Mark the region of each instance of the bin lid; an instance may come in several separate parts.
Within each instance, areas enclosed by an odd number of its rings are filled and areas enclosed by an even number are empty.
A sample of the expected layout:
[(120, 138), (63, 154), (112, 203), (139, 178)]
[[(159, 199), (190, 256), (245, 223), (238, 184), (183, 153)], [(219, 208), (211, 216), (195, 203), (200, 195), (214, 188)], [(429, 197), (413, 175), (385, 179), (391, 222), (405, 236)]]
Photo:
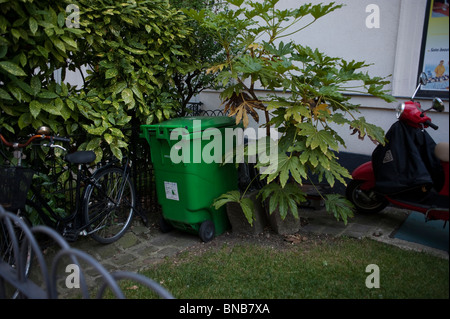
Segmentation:
[(236, 125), (236, 121), (234, 117), (222, 116), (192, 116), (190, 117), (185, 117), (177, 118), (165, 121), (157, 124), (145, 125), (141, 125), (141, 129), (153, 130), (157, 130), (159, 128), (186, 128), (189, 132), (202, 131), (209, 128), (232, 127)]

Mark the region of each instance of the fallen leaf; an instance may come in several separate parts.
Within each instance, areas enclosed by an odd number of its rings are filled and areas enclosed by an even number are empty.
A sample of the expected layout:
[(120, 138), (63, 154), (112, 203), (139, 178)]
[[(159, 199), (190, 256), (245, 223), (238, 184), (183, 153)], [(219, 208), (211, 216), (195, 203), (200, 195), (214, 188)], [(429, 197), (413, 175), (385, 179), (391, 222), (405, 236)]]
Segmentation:
[(136, 290), (140, 288), (136, 285), (134, 285), (125, 289), (130, 290)]
[(291, 244), (296, 244), (302, 242), (303, 238), (302, 236), (297, 234), (298, 235), (288, 235), (284, 236), (284, 240), (293, 243)]

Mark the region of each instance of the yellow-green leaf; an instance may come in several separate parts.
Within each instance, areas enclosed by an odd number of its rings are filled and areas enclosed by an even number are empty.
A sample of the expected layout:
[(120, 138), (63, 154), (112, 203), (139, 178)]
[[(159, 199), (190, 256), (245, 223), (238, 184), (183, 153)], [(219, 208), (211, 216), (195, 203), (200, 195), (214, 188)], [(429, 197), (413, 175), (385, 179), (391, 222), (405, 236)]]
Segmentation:
[(111, 128), (108, 129), (111, 131), (112, 135), (120, 138), (123, 138), (124, 136), (123, 134), (119, 129), (111, 127)]
[(41, 88), (41, 81), (39, 77), (40, 76), (33, 76), (30, 83), (31, 89), (32, 91), (34, 96), (35, 96), (40, 92)]
[(52, 41), (55, 47), (62, 51), (62, 52), (66, 52), (66, 49), (64, 44), (61, 40), (56, 38), (57, 39), (52, 39)]
[(38, 28), (38, 24), (35, 18), (34, 17), (30, 17), (29, 22), (29, 24), (30, 30), (33, 35), (37, 32)]
[(77, 48), (77, 44), (76, 41), (66, 36), (61, 36), (60, 38), (67, 44), (71, 46), (76, 49)]
[(105, 73), (105, 79), (108, 79), (116, 77), (118, 74), (118, 70), (114, 68), (110, 68), (112, 69), (108, 69)]
[(0, 64), (0, 69), (2, 69), (8, 73), (12, 75), (19, 76), (25, 76), (27, 75), (20, 66), (12, 62), (6, 61), (1, 61)]
[(31, 113), (23, 113), (20, 117), (18, 121), (19, 128), (22, 130), (24, 128), (32, 123), (32, 117)]
[(130, 104), (134, 103), (133, 93), (131, 89), (129, 88), (125, 88), (121, 93), (122, 99), (124, 100), (125, 104)]
[(34, 100), (30, 102), (29, 107), (31, 115), (35, 118), (38, 116), (41, 110), (42, 106), (40, 102), (36, 100)]
[(1, 88), (0, 89), (0, 99), (6, 100), (10, 100), (10, 101), (14, 100), (12, 98), (7, 91)]
[(119, 159), (120, 160), (122, 160), (123, 154), (122, 156), (122, 151), (117, 147), (111, 146), (111, 150), (115, 157)]
[(105, 141), (109, 144), (111, 144), (113, 142), (114, 138), (111, 134), (107, 133), (105, 133), (104, 136)]
[(89, 142), (86, 147), (86, 150), (93, 150), (98, 149), (101, 142), (101, 138), (99, 137), (95, 137), (97, 138), (94, 138), (90, 141)]

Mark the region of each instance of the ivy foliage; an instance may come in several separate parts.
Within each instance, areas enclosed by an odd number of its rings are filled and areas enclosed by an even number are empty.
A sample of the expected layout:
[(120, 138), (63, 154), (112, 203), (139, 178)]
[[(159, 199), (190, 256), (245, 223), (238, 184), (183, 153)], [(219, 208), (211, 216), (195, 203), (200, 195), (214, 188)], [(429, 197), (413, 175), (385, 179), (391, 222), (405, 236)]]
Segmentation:
[(3, 128), (14, 133), (32, 124), (35, 128), (43, 124), (48, 124), (52, 129), (57, 129), (59, 118), (65, 120), (71, 118), (71, 109), (64, 101), (69, 93), (69, 86), (56, 84), (54, 72), (66, 65), (65, 60), (69, 58), (69, 52), (76, 51), (78, 47), (76, 40), (77, 36), (81, 31), (77, 29), (69, 29), (65, 27), (65, 12), (61, 6), (52, 4), (48, 1), (39, 1), (29, 2), (12, 0), (2, 2), (0, 9), (0, 103), (1, 114), (0, 123)]
[[(319, 182), (324, 180), (332, 187), (337, 180), (343, 183), (351, 177), (348, 171), (337, 162), (337, 154), (341, 146), (345, 147), (344, 140), (333, 127), (347, 125), (360, 138), (368, 137), (374, 141), (384, 143), (384, 133), (382, 129), (367, 122), (364, 117), (359, 116), (359, 106), (352, 103), (351, 94), (370, 94), (391, 103), (395, 100), (383, 87), (390, 82), (385, 78), (373, 77), (363, 70), (370, 64), (329, 56), (319, 50), (285, 40), (343, 6), (332, 2), (325, 4), (305, 3), (296, 8), (280, 10), (276, 7), (279, 0), (250, 1), (246, 0), (226, 0), (232, 9), (215, 13), (205, 10), (200, 11), (186, 10), (187, 14), (198, 21), (222, 46), (225, 52), (224, 59), (210, 68), (209, 72), (216, 74), (216, 80), (225, 87), (221, 95), (226, 110), (246, 127), (251, 117), (264, 128), (270, 137), (270, 128), (276, 128), (281, 135), (277, 142), (278, 156), (263, 164), (260, 157), (257, 167), (271, 167), (271, 170), (263, 170), (259, 177), (268, 183), (260, 192), (262, 199), (270, 197), (269, 207), (272, 214), (277, 207), (282, 218), (290, 211), (297, 218), (297, 204), (305, 200), (306, 194), (302, 193), (299, 186), (313, 181), (312, 176), (318, 176)], [(347, 222), (347, 217), (352, 216), (351, 203), (338, 196), (323, 196), (327, 208), (336, 218)], [(227, 201), (235, 201), (235, 194), (226, 194), (220, 198), (219, 206)], [(261, 96), (260, 88), (272, 93)]]
[[(185, 72), (186, 64), (179, 58), (188, 55), (180, 44), (192, 31), (185, 25), (186, 17), (164, 0), (145, 1), (141, 0), (116, 1), (108, 0), (57, 1), (41, 0), (2, 0), (0, 11), (0, 126), (13, 134), (30, 133), (42, 125), (49, 126), (56, 134), (75, 137), (79, 149), (95, 150), (98, 159), (102, 158), (104, 149), (121, 159), (123, 149), (127, 149), (130, 123), (134, 117), (142, 124), (165, 120), (173, 116), (177, 101), (171, 98), (171, 74)], [(79, 87), (71, 85), (66, 79), (67, 71), (74, 71), (83, 77), (83, 84)]]

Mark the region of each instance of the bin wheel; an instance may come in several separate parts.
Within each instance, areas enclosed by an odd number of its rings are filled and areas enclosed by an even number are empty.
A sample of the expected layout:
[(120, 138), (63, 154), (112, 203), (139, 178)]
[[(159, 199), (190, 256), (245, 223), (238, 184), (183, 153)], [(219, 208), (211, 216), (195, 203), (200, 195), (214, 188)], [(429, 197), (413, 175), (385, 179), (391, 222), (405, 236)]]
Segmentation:
[(215, 231), (215, 227), (213, 222), (209, 220), (205, 220), (201, 225), (199, 229), (199, 235), (202, 241), (206, 243), (207, 242), (211, 241), (214, 237)]
[(168, 222), (161, 216), (159, 221), (159, 225), (160, 229), (163, 233), (165, 233), (169, 232), (173, 230), (173, 226)]

